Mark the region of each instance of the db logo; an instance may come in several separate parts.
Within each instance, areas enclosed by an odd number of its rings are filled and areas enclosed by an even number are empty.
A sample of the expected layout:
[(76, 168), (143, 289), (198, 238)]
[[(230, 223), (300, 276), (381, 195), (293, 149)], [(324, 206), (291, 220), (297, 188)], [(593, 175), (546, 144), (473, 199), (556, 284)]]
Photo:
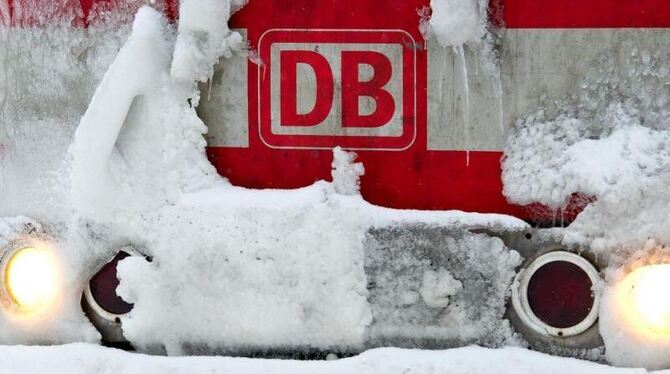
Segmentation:
[(416, 134), (416, 44), (407, 32), (395, 30), (269, 30), (259, 39), (259, 52), (262, 63), (259, 69), (259, 132), (264, 144), (274, 148), (331, 148), (337, 145), (351, 149), (379, 149), (400, 150), (408, 148), (414, 141)]

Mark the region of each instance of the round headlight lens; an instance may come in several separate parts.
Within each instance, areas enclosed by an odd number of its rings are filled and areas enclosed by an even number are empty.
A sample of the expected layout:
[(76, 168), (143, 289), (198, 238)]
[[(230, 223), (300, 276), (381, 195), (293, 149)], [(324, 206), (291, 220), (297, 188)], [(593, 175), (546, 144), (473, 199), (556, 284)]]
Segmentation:
[(667, 335), (670, 331), (670, 299), (667, 295), (667, 286), (670, 282), (670, 264), (655, 264), (637, 268), (631, 272), (616, 286), (617, 298), (621, 309), (627, 321), (635, 326), (637, 331)]
[(4, 268), (4, 276), (5, 286), (7, 293), (11, 299), (20, 310), (28, 312), (34, 312), (40, 310), (49, 305), (55, 300), (57, 288), (56, 268), (52, 253), (48, 249), (31, 247), (26, 247), (14, 251), (9, 258)]

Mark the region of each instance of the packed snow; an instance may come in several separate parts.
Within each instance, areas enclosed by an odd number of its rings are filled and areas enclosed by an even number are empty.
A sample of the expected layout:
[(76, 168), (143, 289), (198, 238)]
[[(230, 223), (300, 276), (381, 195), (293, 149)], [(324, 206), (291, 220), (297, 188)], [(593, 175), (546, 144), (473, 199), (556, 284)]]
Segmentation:
[(334, 187), (336, 192), (345, 195), (354, 195), (359, 193), (360, 187), (360, 176), (364, 175), (364, 168), (363, 164), (354, 162), (355, 158), (355, 153), (347, 152), (343, 151), (340, 147), (336, 147), (333, 151), (332, 174)]
[(198, 81), (205, 81), (212, 76), (214, 66), (222, 55), (228, 58), (232, 57), (232, 51), (240, 49), (242, 45), (242, 37), (239, 33), (228, 30), (228, 23), (220, 21), (229, 19), (232, 11), (241, 7), (246, 0), (185, 0), (180, 2), (180, 20), (178, 26), (178, 33), (171, 70), (171, 74), (175, 79), (191, 83)]
[(441, 268), (437, 271), (429, 270), (424, 272), (423, 279), (420, 290), (420, 294), (426, 304), (431, 307), (436, 308), (444, 308), (448, 306), (450, 302), (449, 297), (457, 294), (463, 287), (462, 283), (456, 279), (445, 269), (445, 268)]
[(2, 216), (27, 215), (48, 221), (61, 216), (65, 213), (62, 205), (63, 195), (69, 193), (58, 176), (76, 127), (89, 102), (97, 84), (128, 35), (129, 27), (122, 24), (118, 27), (107, 24), (89, 28), (88, 32), (65, 25), (52, 25), (42, 28), (12, 28), (0, 27), (0, 108), (0, 182), (2, 189), (0, 196), (0, 211)]

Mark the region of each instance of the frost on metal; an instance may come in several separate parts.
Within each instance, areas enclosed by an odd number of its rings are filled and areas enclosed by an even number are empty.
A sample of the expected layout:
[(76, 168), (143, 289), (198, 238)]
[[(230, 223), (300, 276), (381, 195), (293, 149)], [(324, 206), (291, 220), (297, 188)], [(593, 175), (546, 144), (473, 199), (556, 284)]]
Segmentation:
[(69, 191), (58, 177), (58, 170), (64, 162), (73, 134), (96, 86), (128, 34), (128, 26), (110, 30), (103, 27), (91, 27), (86, 31), (65, 26), (53, 25), (47, 27), (25, 28), (10, 28), (0, 27), (0, 171), (0, 184), (2, 188), (0, 195), (0, 215), (8, 216), (20, 214), (47, 219), (67, 214), (63, 205), (64, 197)]
[(463, 230), (418, 225), (375, 229), (368, 234), (366, 246), (366, 273), (368, 277), (373, 321), (370, 330), (370, 340), (376, 345), (416, 346), (441, 348), (472, 343), (495, 346), (513, 343), (513, 332), (504, 317), (506, 300), (515, 270), (522, 260), (518, 253), (505, 247), (500, 239)]
[[(128, 35), (129, 29), (121, 20), (132, 16), (141, 2), (119, 1), (118, 12), (106, 13), (104, 21), (95, 10), (91, 15), (92, 21), (88, 29), (71, 27), (72, 17), (77, 16), (77, 9), (72, 8), (74, 2), (27, 2), (15, 2), (14, 19), (19, 27), (9, 25), (7, 17), (0, 22), (0, 247), (23, 236), (43, 235), (55, 243), (54, 250), (59, 259), (62, 288), (59, 303), (48, 315), (25, 319), (17, 318), (4, 309), (0, 318), (0, 342), (19, 344), (53, 344), (74, 341), (98, 342), (99, 336), (78, 306), (93, 255), (89, 248), (75, 248), (67, 243), (79, 235), (74, 231), (67, 233), (67, 227), (72, 213), (69, 195), (68, 148), (72, 141), (75, 129), (105, 71)], [(63, 17), (64, 22), (54, 22), (48, 15), (57, 13)], [(7, 14), (7, 1), (0, 1), (0, 13)]]
[[(589, 248), (612, 267), (611, 272), (638, 251), (646, 247), (649, 239), (653, 239), (656, 246), (667, 246), (670, 241), (670, 226), (667, 216), (670, 205), (670, 127), (670, 54), (668, 50), (646, 51), (633, 50), (624, 60), (604, 58), (586, 77), (574, 94), (555, 103), (548, 103), (534, 113), (518, 121), (507, 141), (503, 166), (504, 193), (511, 201), (523, 204), (541, 202), (555, 208), (565, 205), (572, 193), (578, 192), (595, 197), (595, 201), (588, 206), (564, 232), (564, 242)], [(612, 289), (621, 277), (608, 277), (603, 296), (600, 331), (605, 341), (607, 360), (618, 365), (644, 364), (653, 367), (662, 367), (670, 364), (658, 351), (665, 343), (649, 344), (626, 334), (619, 323), (613, 323)]]
[(180, 5), (180, 16), (177, 39), (171, 69), (171, 75), (176, 79), (187, 82), (200, 81), (205, 81), (212, 76), (214, 66), (221, 56), (228, 58), (232, 57), (232, 51), (240, 49), (242, 45), (242, 37), (239, 33), (229, 30), (227, 22), (221, 21), (229, 19), (234, 9), (242, 5), (239, 0), (181, 0)]
[(668, 127), (670, 123), (670, 76), (669, 51), (653, 51), (634, 51), (624, 64), (605, 58), (581, 84), (582, 88), (556, 104), (549, 104), (517, 123), (507, 142), (503, 167), (504, 194), (512, 201), (523, 204), (538, 201), (557, 208), (565, 204), (572, 193), (579, 192), (596, 197), (596, 201), (587, 208), (567, 230), (567, 241), (588, 244), (596, 251), (606, 251), (614, 247), (641, 248), (649, 237), (666, 244), (670, 239), (670, 228), (663, 217), (670, 200), (667, 184), (670, 178), (668, 143), (670, 139)]

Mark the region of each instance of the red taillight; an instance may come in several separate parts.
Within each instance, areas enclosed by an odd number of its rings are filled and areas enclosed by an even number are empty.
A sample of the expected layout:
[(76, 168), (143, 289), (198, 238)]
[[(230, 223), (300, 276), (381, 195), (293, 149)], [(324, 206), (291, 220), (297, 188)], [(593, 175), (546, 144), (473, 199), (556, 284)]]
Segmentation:
[(599, 295), (593, 289), (600, 278), (598, 272), (594, 266), (584, 258), (576, 254), (564, 251), (555, 251), (541, 255), (530, 263), (527, 268), (518, 273), (512, 291), (512, 305), (516, 314), (525, 326), (542, 335), (557, 337), (567, 337), (581, 334), (594, 325), (598, 317)]
[(546, 264), (537, 269), (529, 280), (527, 294), (529, 305), (534, 314), (542, 321), (548, 325), (557, 328), (568, 328), (576, 325), (586, 319), (594, 305), (593, 284), (587, 273), (581, 268), (573, 263), (565, 261), (555, 261)]
[(98, 273), (92, 277), (89, 283), (90, 293), (97, 305), (105, 311), (114, 315), (121, 315), (130, 312), (134, 305), (126, 302), (122, 298), (117, 295), (116, 290), (119, 284), (117, 276), (117, 268), (118, 262), (131, 255), (121, 250), (111, 261), (104, 265)]

